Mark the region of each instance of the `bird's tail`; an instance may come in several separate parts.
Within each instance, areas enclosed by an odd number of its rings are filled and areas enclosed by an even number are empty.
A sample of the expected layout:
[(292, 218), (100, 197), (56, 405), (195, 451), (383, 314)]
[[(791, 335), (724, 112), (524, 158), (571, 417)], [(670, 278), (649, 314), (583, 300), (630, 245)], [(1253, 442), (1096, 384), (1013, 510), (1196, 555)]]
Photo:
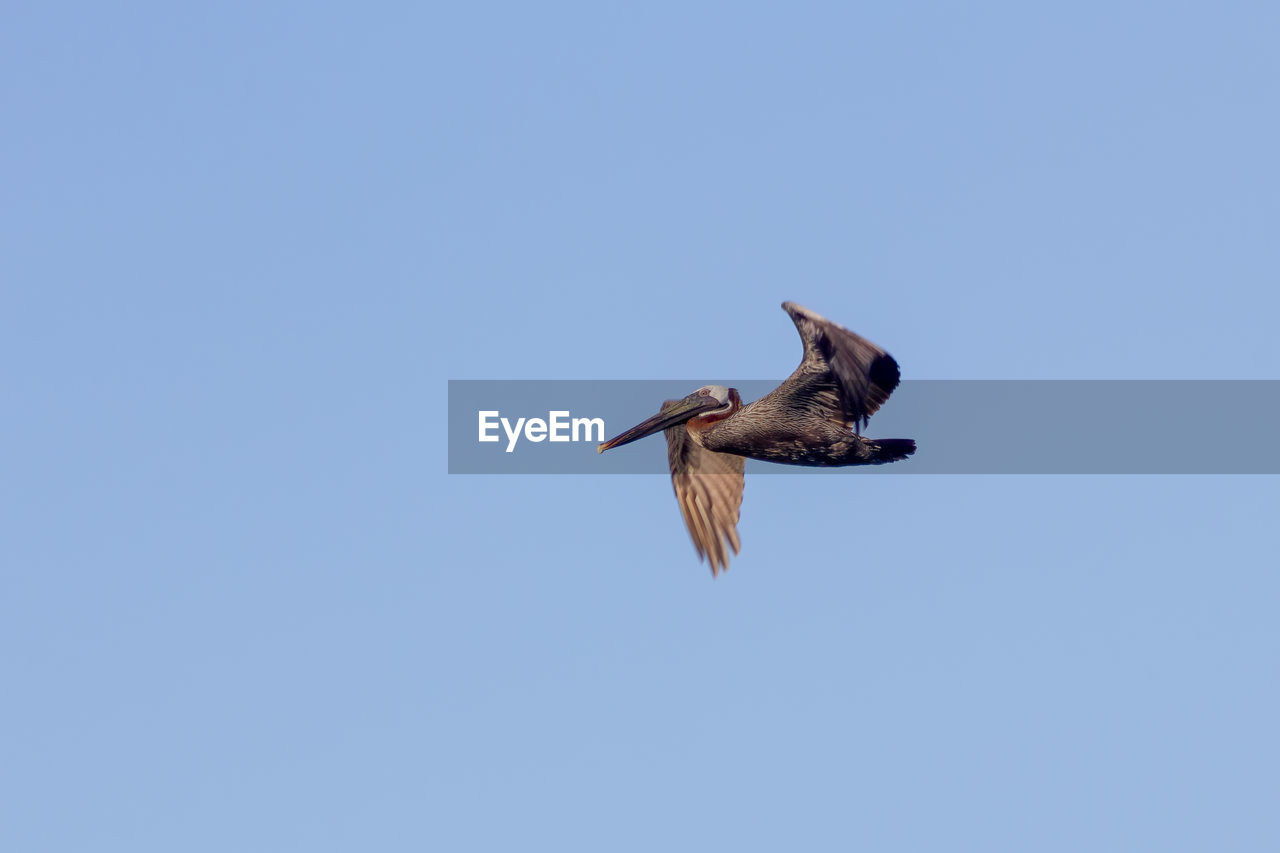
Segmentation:
[(868, 464), (882, 464), (901, 460), (913, 454), (916, 450), (916, 442), (911, 439), (874, 439), (872, 443), (872, 454)]

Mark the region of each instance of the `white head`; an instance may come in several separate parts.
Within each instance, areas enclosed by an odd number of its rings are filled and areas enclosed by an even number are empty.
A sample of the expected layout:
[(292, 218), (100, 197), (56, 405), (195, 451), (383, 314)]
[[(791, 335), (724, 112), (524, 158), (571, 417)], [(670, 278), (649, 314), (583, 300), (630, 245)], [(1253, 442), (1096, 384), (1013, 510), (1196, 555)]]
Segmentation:
[(728, 405), (730, 400), (728, 387), (717, 385), (706, 385), (698, 389), (695, 393), (704, 397), (709, 397), (724, 405)]

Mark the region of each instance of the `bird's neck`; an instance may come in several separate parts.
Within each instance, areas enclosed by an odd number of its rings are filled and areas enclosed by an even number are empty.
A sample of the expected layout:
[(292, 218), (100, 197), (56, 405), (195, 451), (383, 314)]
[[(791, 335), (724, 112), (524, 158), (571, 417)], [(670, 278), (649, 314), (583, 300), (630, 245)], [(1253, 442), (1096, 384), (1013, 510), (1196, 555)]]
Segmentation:
[(730, 407), (727, 411), (710, 413), (693, 418), (686, 423), (686, 429), (693, 440), (701, 446), (705, 446), (704, 437), (706, 433), (733, 416), (742, 408), (742, 401), (736, 389), (730, 389), (729, 394)]

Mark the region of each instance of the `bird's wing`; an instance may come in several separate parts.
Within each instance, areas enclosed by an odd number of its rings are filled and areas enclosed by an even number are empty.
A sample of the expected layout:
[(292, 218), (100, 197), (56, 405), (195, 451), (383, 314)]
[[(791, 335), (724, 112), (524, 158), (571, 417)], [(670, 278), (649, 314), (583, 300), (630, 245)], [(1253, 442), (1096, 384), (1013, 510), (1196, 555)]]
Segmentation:
[(665, 430), (673, 488), (683, 517), (700, 558), (709, 560), (713, 575), (728, 568), (729, 548), (736, 554), (740, 551), (740, 542), (736, 528), (744, 489), (744, 457), (719, 453), (705, 449), (693, 441), (683, 423)]
[(793, 302), (784, 302), (782, 306), (796, 325), (804, 346), (802, 361), (794, 373), (773, 393), (788, 397), (792, 405), (818, 409), (829, 418), (842, 421), (846, 426), (859, 432), (899, 384), (900, 372), (897, 363), (887, 352), (859, 335)]

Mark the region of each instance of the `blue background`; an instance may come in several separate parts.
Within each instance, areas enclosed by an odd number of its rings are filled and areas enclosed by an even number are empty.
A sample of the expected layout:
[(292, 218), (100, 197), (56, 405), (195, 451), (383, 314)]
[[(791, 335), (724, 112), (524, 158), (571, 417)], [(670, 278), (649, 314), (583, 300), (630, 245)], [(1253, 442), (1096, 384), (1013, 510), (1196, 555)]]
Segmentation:
[[(445, 450), (446, 380), (785, 376), (800, 350), (780, 301), (792, 298), (886, 345), (911, 379), (1277, 378), (1280, 13), (1266, 3), (883, 4), (166, 4), (10, 3), (0, 30), (0, 395), (0, 846), (21, 851), (538, 850), (1280, 850), (1279, 632), (1275, 477), (761, 477), (747, 482), (740, 558), (715, 582), (690, 547), (666, 477), (448, 477)], [(1249, 453), (1215, 430), (1211, 398), (1167, 413), (1186, 428), (1188, 453)], [(1064, 411), (1085, 440), (1110, 440), (1106, 411)]]

